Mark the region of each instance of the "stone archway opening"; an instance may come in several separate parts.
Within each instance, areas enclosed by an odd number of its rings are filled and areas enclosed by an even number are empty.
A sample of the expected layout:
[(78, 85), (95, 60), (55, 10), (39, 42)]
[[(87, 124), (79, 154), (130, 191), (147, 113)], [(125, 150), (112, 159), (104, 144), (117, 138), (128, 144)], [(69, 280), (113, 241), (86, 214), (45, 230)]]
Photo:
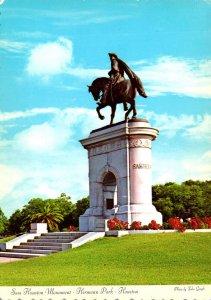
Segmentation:
[(113, 210), (117, 205), (117, 181), (115, 175), (110, 171), (106, 173), (104, 178), (103, 181), (103, 209), (105, 219), (110, 217)]

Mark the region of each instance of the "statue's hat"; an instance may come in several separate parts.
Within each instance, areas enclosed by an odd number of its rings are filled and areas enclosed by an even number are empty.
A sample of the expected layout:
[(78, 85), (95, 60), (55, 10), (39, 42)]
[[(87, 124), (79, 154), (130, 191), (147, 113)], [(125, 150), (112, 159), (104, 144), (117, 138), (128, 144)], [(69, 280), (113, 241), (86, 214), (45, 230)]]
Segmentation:
[(109, 56), (112, 57), (118, 58), (118, 56), (114, 53), (108, 53)]

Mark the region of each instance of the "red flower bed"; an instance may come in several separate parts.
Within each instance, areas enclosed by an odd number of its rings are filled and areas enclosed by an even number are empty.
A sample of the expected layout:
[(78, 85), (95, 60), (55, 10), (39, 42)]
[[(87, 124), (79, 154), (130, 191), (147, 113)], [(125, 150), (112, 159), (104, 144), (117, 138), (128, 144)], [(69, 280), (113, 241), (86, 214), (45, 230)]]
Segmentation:
[(182, 224), (184, 223), (180, 223), (178, 230), (182, 232), (185, 232), (187, 228), (186, 227), (185, 225)]
[(177, 217), (173, 217), (169, 219), (167, 220), (169, 221), (167, 221), (172, 228), (172, 229), (182, 231), (180, 232), (184, 232), (186, 230), (186, 226), (182, 223), (184, 222), (180, 222), (180, 219)]
[(154, 220), (152, 220), (149, 224), (148, 226), (150, 228), (148, 229), (157, 230), (160, 228), (160, 224), (159, 224)]
[(190, 228), (195, 230), (196, 229), (201, 229), (203, 228), (203, 224), (202, 220), (198, 217), (193, 217), (189, 219)]
[(177, 230), (179, 229), (180, 225), (180, 219), (177, 217), (171, 217), (173, 218), (169, 218), (167, 221), (172, 228), (172, 229)]
[[(173, 217), (168, 219), (168, 223), (172, 229), (177, 230), (183, 232), (188, 228), (192, 229), (211, 228), (211, 217), (203, 217), (205, 218), (201, 219), (198, 217), (193, 217), (188, 219), (188, 222), (182, 223), (178, 217)], [(132, 230), (141, 230), (148, 229), (157, 230), (161, 228), (166, 228), (164, 227), (163, 227), (154, 220), (153, 220), (147, 225), (142, 226), (142, 223), (139, 221), (133, 221), (129, 228)], [(107, 223), (109, 230), (128, 230), (128, 223), (118, 219), (119, 218), (114, 218), (109, 220), (108, 221)], [(75, 226), (71, 226), (69, 227), (73, 227)]]
[(211, 217), (205, 217), (204, 216), (203, 221), (207, 228), (208, 227), (210, 230), (211, 228)]
[(70, 225), (69, 228), (70, 231), (76, 231), (76, 227), (72, 225)]
[(130, 229), (135, 230), (140, 230), (141, 228), (141, 222), (136, 221), (132, 222), (132, 223), (130, 227)]
[(107, 225), (110, 231), (111, 230), (127, 230), (128, 228), (128, 223), (118, 219), (119, 218), (115, 218), (108, 220)]

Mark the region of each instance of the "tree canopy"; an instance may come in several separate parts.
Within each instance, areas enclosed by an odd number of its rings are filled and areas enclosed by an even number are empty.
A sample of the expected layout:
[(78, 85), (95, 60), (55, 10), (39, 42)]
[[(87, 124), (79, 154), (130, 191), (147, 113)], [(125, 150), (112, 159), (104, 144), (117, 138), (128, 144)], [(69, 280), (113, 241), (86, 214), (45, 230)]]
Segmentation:
[[(16, 210), (10, 217), (8, 221), (1, 209), (0, 210), (0, 234), (8, 232), (12, 234), (17, 234), (29, 231), (31, 222), (47, 222), (50, 230), (63, 230), (71, 225), (78, 226), (79, 224), (79, 216), (82, 215), (89, 206), (89, 196), (81, 199), (74, 203), (71, 202), (71, 197), (63, 193), (56, 199), (49, 199), (33, 198), (21, 209)], [(154, 204), (158, 211), (162, 213), (164, 222), (165, 222), (171, 217), (177, 217), (185, 219), (191, 217), (200, 217), (211, 216), (211, 181), (198, 181), (188, 180), (180, 184), (172, 182), (152, 186), (152, 199)]]
[(158, 211), (162, 213), (165, 222), (169, 217), (179, 217), (185, 219), (191, 217), (196, 217), (211, 216), (211, 181), (207, 181), (203, 182), (199, 181), (188, 180), (180, 184), (170, 182), (163, 185), (157, 185), (153, 186), (152, 190), (153, 202)]
[(8, 221), (6, 217), (1, 209), (0, 207), (0, 234), (6, 233), (4, 232), (7, 231), (8, 223)]
[(10, 233), (15, 234), (24, 232), (29, 231), (31, 222), (36, 222), (47, 223), (49, 231), (63, 230), (71, 225), (78, 226), (79, 216), (84, 213), (89, 206), (89, 197), (83, 198), (76, 203), (71, 203), (71, 197), (65, 194), (66, 193), (62, 193), (59, 197), (55, 199), (50, 199), (34, 198), (29, 201), (21, 210), (17, 210), (13, 213), (9, 219), (8, 229)]

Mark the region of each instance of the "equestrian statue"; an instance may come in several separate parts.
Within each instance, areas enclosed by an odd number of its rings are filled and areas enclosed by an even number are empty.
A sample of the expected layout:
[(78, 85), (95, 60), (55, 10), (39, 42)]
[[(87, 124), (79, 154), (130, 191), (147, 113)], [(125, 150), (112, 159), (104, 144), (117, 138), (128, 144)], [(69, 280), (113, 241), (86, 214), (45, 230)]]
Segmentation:
[[(111, 62), (111, 69), (108, 73), (110, 78), (104, 77), (98, 78), (94, 80), (90, 86), (88, 86), (88, 91), (92, 93), (94, 100), (100, 102), (97, 102), (98, 106), (96, 110), (100, 119), (103, 120), (104, 116), (100, 112), (101, 109), (107, 106), (111, 106), (111, 119), (110, 124), (112, 124), (115, 116), (116, 105), (123, 102), (124, 110), (126, 111), (125, 116), (125, 120), (128, 120), (128, 117), (131, 111), (133, 111), (133, 117), (135, 119), (137, 114), (136, 110), (135, 99), (137, 91), (141, 97), (148, 98), (144, 90), (143, 85), (140, 78), (129, 68), (127, 64), (123, 61), (114, 53), (109, 53), (109, 57)], [(125, 79), (124, 74), (125, 72), (129, 79)], [(129, 110), (127, 104), (127, 103), (130, 104)]]

